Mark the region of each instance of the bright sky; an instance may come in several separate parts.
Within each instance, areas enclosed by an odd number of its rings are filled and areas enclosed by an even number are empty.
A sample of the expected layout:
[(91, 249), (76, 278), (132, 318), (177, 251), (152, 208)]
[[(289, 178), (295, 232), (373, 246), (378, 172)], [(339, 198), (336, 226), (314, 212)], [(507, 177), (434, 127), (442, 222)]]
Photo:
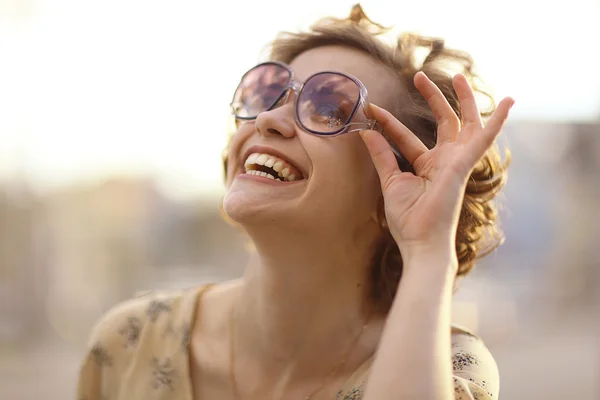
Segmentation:
[[(230, 98), (241, 74), (259, 60), (260, 49), (279, 31), (301, 29), (324, 15), (346, 16), (355, 0), (307, 0), (291, 2), (265, 0), (233, 1), (172, 0), (167, 2), (132, 0), (0, 0), (0, 179), (26, 177), (41, 190), (116, 173), (154, 173), (173, 197), (222, 192), (220, 155), (225, 142)], [(600, 56), (597, 50), (600, 37), (600, 0), (572, 0), (558, 4), (537, 0), (457, 0), (413, 1), (366, 0), (362, 3), (369, 17), (386, 25), (395, 25), (399, 31), (412, 31), (446, 38), (449, 45), (470, 50), (488, 84), (494, 89), (498, 97), (509, 94), (516, 98), (513, 120), (592, 120), (600, 115)]]

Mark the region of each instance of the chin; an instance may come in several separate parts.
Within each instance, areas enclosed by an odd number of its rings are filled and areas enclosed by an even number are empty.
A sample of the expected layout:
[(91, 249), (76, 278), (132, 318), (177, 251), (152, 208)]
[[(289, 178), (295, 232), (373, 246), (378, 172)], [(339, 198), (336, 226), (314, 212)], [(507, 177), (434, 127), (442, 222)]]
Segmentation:
[(229, 218), (238, 223), (242, 223), (261, 211), (256, 203), (250, 200), (246, 194), (230, 190), (229, 189), (223, 200), (223, 210)]
[(234, 179), (230, 185), (223, 199), (223, 210), (229, 218), (240, 224), (265, 223), (272, 223), (276, 221), (284, 221), (292, 226), (297, 224), (297, 220), (302, 220), (301, 215), (306, 203), (302, 201), (304, 188), (302, 185), (276, 186), (246, 179)]
[(276, 211), (272, 204), (266, 204), (264, 197), (244, 190), (237, 190), (234, 185), (227, 192), (223, 200), (223, 210), (230, 219), (242, 225), (246, 223), (251, 223), (263, 221), (273, 221), (276, 214), (281, 213)]

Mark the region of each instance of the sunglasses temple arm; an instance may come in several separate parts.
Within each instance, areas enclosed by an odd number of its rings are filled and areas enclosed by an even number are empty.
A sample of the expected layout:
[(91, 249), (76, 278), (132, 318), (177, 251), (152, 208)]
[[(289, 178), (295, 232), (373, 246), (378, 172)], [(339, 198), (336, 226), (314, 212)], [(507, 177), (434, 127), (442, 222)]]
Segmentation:
[[(356, 122), (347, 124), (347, 126), (355, 126), (357, 127), (347, 132), (352, 132), (367, 129), (374, 130), (380, 133), (387, 140), (390, 145), (391, 149), (395, 156), (403, 160), (405, 159), (401, 154), (395, 147), (395, 146), (388, 136), (385, 133), (380, 123), (376, 121), (370, 122)], [(363, 128), (359, 128), (360, 125)]]

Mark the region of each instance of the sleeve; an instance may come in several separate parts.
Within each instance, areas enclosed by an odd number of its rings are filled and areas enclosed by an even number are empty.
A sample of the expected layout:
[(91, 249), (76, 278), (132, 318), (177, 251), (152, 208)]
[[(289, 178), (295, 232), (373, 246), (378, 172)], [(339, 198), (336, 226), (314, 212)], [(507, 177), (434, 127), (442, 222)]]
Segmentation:
[(125, 370), (132, 356), (133, 348), (140, 337), (145, 306), (143, 301), (136, 299), (117, 305), (102, 316), (92, 329), (85, 354), (80, 367), (76, 400), (109, 400), (116, 399), (120, 384), (120, 378)]
[(492, 355), (485, 345), (482, 340), (475, 336), (463, 331), (461, 333), (452, 335), (452, 352), (453, 374), (455, 397), (456, 400), (497, 400), (499, 393), (499, 374), (497, 365)]

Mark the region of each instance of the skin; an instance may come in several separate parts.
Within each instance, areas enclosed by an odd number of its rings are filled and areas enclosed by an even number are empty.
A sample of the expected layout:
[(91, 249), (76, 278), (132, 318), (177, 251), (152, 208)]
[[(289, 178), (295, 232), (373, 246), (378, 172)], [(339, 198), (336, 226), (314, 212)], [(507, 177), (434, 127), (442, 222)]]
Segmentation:
[[(318, 389), (312, 399), (332, 399), (348, 376), (378, 349), (364, 399), (451, 399), (450, 324), (450, 299), (457, 262), (454, 250), (454, 234), (466, 181), (473, 166), (495, 140), (513, 100), (503, 100), (485, 130), (479, 118), (472, 91), (463, 77), (457, 76), (454, 81), (466, 118), (460, 122), (435, 86), (421, 73), (414, 80), (439, 120), (439, 145), (431, 151), (384, 109), (372, 106), (372, 112), (414, 166), (418, 176), (399, 172), (387, 141), (373, 130), (327, 138), (310, 135), (295, 124), (291, 97), (284, 106), (260, 114), (256, 121), (241, 123), (230, 146), (227, 183), (228, 191), (223, 204), (226, 213), (248, 233), (255, 246), (242, 280), (219, 284), (203, 297), (191, 338), (191, 367), (195, 399), (233, 399), (304, 398)], [(311, 49), (297, 57), (290, 65), (299, 80), (324, 69), (354, 74), (367, 87), (371, 102), (389, 108), (391, 91), (403, 89), (389, 71), (365, 54), (342, 46)], [(370, 257), (380, 229), (374, 217), (378, 200), (384, 195), (387, 224), (405, 259), (405, 272), (392, 308), (387, 316), (372, 313), (367, 292)], [(242, 177), (245, 151), (252, 145), (268, 146), (283, 153), (302, 170), (307, 179), (287, 185), (273, 185)], [(234, 375), (239, 397), (232, 390), (230, 349), (232, 341), (235, 349)], [(346, 363), (331, 377), (330, 372), (346, 358)]]

